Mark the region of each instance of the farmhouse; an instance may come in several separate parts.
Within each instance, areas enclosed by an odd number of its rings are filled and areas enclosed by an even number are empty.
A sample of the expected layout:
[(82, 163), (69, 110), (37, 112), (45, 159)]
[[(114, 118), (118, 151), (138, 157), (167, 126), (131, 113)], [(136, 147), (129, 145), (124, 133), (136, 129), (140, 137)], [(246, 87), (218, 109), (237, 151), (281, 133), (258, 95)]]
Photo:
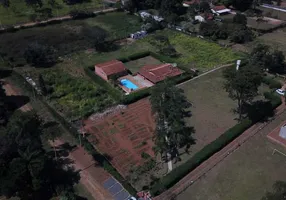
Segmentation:
[(147, 65), (141, 68), (138, 73), (145, 78), (154, 84), (155, 84), (169, 77), (173, 77), (182, 74), (182, 71), (178, 68), (173, 66), (172, 64), (166, 63), (167, 64), (155, 65)]
[(231, 11), (231, 10), (227, 8), (223, 5), (219, 5), (221, 6), (215, 6), (211, 9), (214, 14), (219, 15), (229, 14)]
[(183, 4), (184, 7), (189, 7), (194, 4), (200, 4), (201, 1), (199, 0), (193, 0), (191, 1), (184, 1)]
[(127, 69), (121, 61), (117, 60), (114, 60), (103, 63), (97, 64), (95, 66), (95, 73), (102, 78), (107, 81), (112, 77), (117, 77), (124, 76), (128, 74), (128, 70)]

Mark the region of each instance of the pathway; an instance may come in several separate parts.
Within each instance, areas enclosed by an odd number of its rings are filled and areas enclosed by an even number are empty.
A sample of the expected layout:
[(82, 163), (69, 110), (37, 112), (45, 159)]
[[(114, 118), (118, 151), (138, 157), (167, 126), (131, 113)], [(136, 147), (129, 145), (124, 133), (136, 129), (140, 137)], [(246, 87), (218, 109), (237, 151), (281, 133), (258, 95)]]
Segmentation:
[[(153, 200), (170, 200), (175, 197), (182, 192), (194, 182), (204, 175), (209, 171), (215, 166), (222, 161), (234, 151), (238, 148), (249, 139), (266, 126), (271, 122), (265, 122), (263, 123), (257, 123), (248, 129), (242, 134), (226, 146), (223, 149), (216, 153), (196, 168), (188, 174), (176, 184), (171, 188), (160, 195), (154, 198)], [(284, 99), (283, 102), (275, 111), (275, 116), (277, 116), (281, 114), (285, 111), (286, 105), (285, 107)]]

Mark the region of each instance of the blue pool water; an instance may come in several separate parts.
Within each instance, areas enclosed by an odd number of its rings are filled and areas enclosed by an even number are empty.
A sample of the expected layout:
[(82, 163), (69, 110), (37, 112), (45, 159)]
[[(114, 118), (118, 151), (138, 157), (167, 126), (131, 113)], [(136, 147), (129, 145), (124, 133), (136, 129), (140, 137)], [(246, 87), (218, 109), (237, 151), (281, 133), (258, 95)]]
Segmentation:
[(127, 79), (124, 79), (120, 80), (121, 84), (129, 89), (133, 89), (134, 90), (138, 89), (138, 86), (133, 83)]

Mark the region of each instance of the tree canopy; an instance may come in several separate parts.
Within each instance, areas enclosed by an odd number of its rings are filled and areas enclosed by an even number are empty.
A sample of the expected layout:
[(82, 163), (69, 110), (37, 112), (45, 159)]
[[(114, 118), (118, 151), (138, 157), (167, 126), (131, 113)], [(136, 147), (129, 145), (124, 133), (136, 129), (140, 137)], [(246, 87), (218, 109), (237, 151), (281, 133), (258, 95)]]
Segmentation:
[(45, 67), (50, 66), (57, 62), (56, 52), (55, 49), (49, 46), (37, 43), (36, 41), (35, 43), (33, 43), (29, 44), (24, 53), (24, 56), (27, 62), (28, 63), (33, 65), (36, 67)]
[(102, 28), (98, 26), (94, 26), (92, 27), (88, 26), (84, 26), (82, 30), (83, 35), (94, 45), (97, 50), (101, 50), (104, 49), (106, 40), (108, 36), (108, 32)]
[(281, 181), (277, 181), (277, 183), (276, 181), (274, 185), (273, 183), (273, 191), (271, 192), (267, 192), (266, 195), (260, 200), (285, 200), (286, 198), (286, 182)]
[(188, 127), (185, 122), (185, 117), (190, 117), (189, 109), (191, 105), (188, 101), (184, 95), (182, 90), (174, 86), (171, 82), (166, 81), (159, 84), (154, 87), (151, 93), (151, 99), (152, 110), (155, 114), (156, 118), (156, 133), (154, 137), (155, 145), (155, 152), (163, 154), (169, 154), (176, 158), (179, 158), (178, 151), (179, 148), (193, 143), (193, 136), (194, 130), (192, 127)]
[(238, 107), (237, 111), (239, 115), (239, 120), (243, 119), (242, 118), (243, 112), (243, 106), (247, 103), (251, 102), (256, 95), (257, 97), (258, 91), (258, 87), (260, 86), (262, 79), (262, 75), (261, 70), (254, 66), (250, 65), (244, 65), (246, 66), (242, 66), (237, 70), (236, 71), (235, 67), (231, 67), (224, 70), (223, 75), (225, 79), (224, 87), (229, 94), (230, 98), (237, 101)]
[(270, 46), (263, 44), (257, 44), (253, 49), (250, 55), (251, 56), (250, 59), (253, 65), (255, 65), (259, 67), (264, 70), (267, 70), (272, 73), (284, 73), (285, 71), (285, 58), (283, 52), (276, 49), (274, 51)]
[(241, 24), (242, 25), (246, 26), (247, 24), (247, 18), (244, 14), (238, 13), (233, 17), (233, 23)]

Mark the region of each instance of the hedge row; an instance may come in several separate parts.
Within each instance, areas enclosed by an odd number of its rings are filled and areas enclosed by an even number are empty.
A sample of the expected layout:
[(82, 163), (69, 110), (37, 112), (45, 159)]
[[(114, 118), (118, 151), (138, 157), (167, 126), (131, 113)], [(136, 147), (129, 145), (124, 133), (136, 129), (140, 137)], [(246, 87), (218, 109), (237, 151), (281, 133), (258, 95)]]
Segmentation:
[[(228, 130), (222, 135), (214, 141), (206, 146), (192, 157), (187, 162), (176, 168), (170, 173), (161, 179), (151, 187), (151, 191), (153, 195), (158, 195), (164, 191), (168, 189), (174, 185), (185, 176), (214, 154), (219, 151), (236, 138), (240, 135), (246, 130), (258, 121), (266, 117), (262, 115), (256, 118), (257, 119), (252, 121), (249, 119), (244, 119), (238, 124)], [(265, 93), (265, 98), (269, 99), (274, 109), (282, 103), (280, 97), (279, 97), (273, 93)]]
[(82, 137), (79, 134), (76, 128), (72, 127), (70, 123), (66, 121), (64, 117), (59, 114), (46, 102), (43, 100), (42, 96), (38, 95), (33, 87), (28, 83), (26, 81), (21, 75), (14, 71), (13, 70), (12, 75), (13, 77), (17, 79), (17, 82), (22, 83), (24, 83), (26, 89), (30, 92), (34, 92), (34, 93), (39, 101), (44, 105), (54, 118), (56, 120), (62, 125), (64, 129), (74, 137), (79, 144), (79, 137), (81, 137), (81, 143), (84, 147), (86, 151), (94, 157), (100, 164), (104, 164), (106, 170), (121, 183), (126, 190), (132, 195), (136, 195), (136, 190), (125, 180), (103, 155), (99, 153), (87, 139)]
[(95, 69), (92, 67), (87, 67), (89, 68), (84, 68), (85, 74), (91, 78), (95, 83), (106, 89), (111, 96), (118, 102), (120, 102), (122, 98), (122, 95), (120, 91), (115, 88), (109, 83), (94, 73), (93, 69)]
[(270, 86), (268, 87), (271, 89), (278, 89), (282, 87), (282, 84), (278, 81), (273, 78), (266, 76), (264, 76), (262, 80), (262, 82)]
[(136, 60), (150, 55), (150, 51), (145, 51), (137, 53), (136, 53), (126, 57), (121, 57), (116, 59), (124, 63), (127, 62), (134, 60)]

